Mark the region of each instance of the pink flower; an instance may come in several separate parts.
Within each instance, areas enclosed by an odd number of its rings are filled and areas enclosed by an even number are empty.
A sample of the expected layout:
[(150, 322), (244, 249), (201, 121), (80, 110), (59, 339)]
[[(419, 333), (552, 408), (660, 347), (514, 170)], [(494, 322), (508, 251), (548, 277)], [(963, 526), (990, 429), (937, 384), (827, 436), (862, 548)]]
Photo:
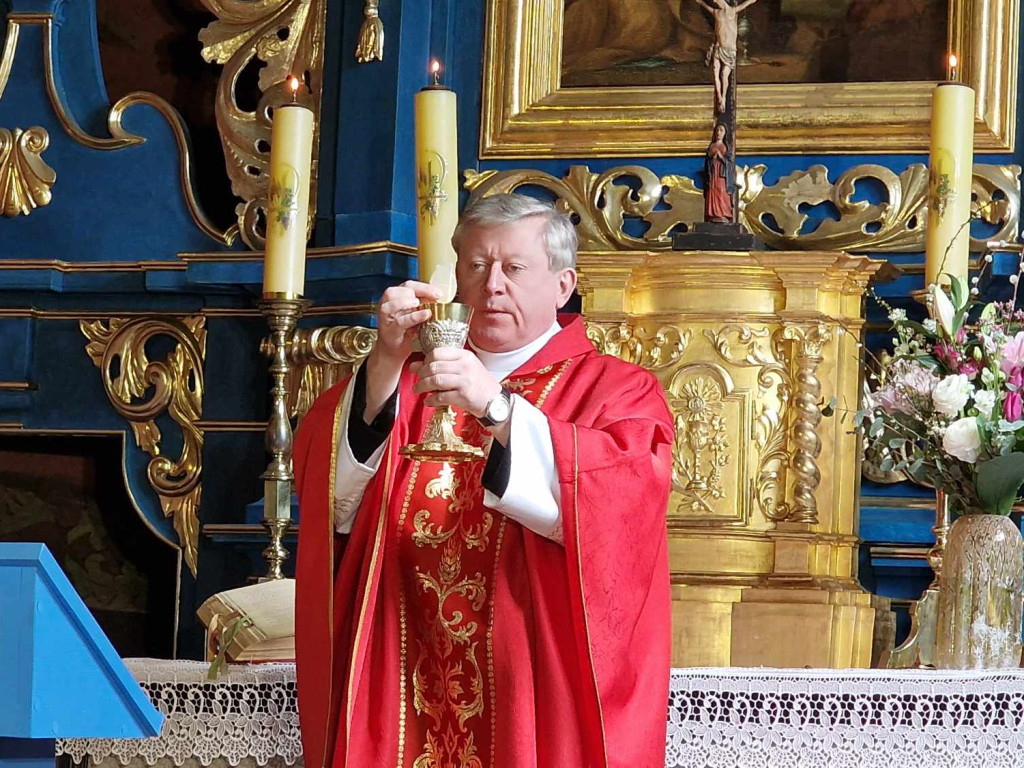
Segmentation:
[(1009, 371), (1008, 384), (1009, 384), (1019, 389), (1024, 385), (1024, 370), (1017, 368), (1010, 372)]
[(973, 360), (967, 360), (959, 369), (959, 373), (967, 376), (969, 380), (974, 380), (980, 371), (980, 367), (978, 363)]
[(1005, 398), (1003, 406), (1003, 416), (1006, 421), (1013, 422), (1020, 420), (1024, 411), (1024, 400), (1019, 392), (1008, 392)]
[(1005, 344), (1000, 352), (1000, 369), (1009, 376), (1014, 369), (1020, 369), (1024, 364), (1024, 331), (1021, 331)]
[(935, 345), (933, 352), (934, 355), (946, 368), (951, 373), (958, 373), (959, 365), (960, 356), (957, 350), (951, 345), (944, 342), (940, 342)]

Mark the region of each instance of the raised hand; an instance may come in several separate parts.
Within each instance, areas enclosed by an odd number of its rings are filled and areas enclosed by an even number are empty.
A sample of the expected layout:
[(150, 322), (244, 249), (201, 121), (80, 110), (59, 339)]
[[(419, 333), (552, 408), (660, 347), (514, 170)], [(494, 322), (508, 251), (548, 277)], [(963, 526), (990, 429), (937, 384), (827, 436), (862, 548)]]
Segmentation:
[(420, 308), (423, 303), (440, 300), (440, 290), (430, 285), (416, 281), (407, 281), (401, 285), (388, 288), (383, 295), (377, 311), (378, 339), (366, 362), (367, 370), (367, 399), (364, 418), (368, 423), (375, 417), (397, 386), (403, 365), (412, 352), (412, 341), (416, 334), (418, 326), (430, 318), (430, 311)]

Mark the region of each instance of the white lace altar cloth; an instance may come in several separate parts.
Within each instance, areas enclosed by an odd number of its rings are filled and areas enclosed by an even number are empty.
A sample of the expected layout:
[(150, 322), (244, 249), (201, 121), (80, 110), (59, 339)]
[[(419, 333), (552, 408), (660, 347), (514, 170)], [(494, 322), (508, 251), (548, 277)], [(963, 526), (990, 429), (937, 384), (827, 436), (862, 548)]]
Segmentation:
[(671, 681), (666, 759), (666, 768), (1009, 768), (1024, 764), (1024, 670), (977, 671), (871, 670), (796, 670), (731, 668), (674, 670)]
[[(725, 668), (672, 670), (665, 768), (1009, 768), (1024, 764), (1024, 671), (798, 670)], [(166, 719), (161, 736), (153, 739), (68, 739), (57, 741), (57, 753), (70, 755), (79, 763), (87, 755), (94, 764), (113, 757), (122, 765), (203, 766), (225, 762), (232, 766), (290, 766), (302, 761), (293, 664), (231, 666), (214, 684), (206, 680), (207, 664), (140, 659), (125, 662)]]
[(127, 667), (165, 719), (160, 737), (146, 739), (65, 739), (57, 741), (57, 755), (69, 755), (79, 764), (87, 755), (93, 765), (113, 756), (122, 765), (144, 761), (145, 765), (204, 766), (225, 762), (231, 766), (292, 766), (301, 760), (302, 752), (297, 705), (294, 664), (228, 665), (215, 682), (207, 681), (208, 663), (143, 659), (126, 659)]

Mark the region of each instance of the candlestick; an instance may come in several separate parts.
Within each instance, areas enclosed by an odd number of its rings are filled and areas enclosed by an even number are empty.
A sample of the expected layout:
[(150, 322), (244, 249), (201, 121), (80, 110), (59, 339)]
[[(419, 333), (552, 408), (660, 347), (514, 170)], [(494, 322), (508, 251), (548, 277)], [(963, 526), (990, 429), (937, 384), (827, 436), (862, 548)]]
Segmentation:
[(948, 72), (951, 79), (938, 85), (933, 92), (929, 173), (929, 209), (926, 238), (925, 284), (948, 284), (949, 276), (966, 278), (968, 272), (969, 224), (971, 213), (971, 184), (973, 172), (973, 135), (975, 96), (973, 89), (957, 81), (957, 57), (951, 54)]
[(440, 64), (436, 60), (431, 67), (432, 82), (415, 95), (415, 130), (419, 279), (424, 282), (431, 281), (439, 265), (456, 263), (456, 255), (451, 241), (458, 219), (457, 112), (456, 94), (440, 84)]
[(290, 525), (291, 499), (294, 478), (292, 467), (293, 434), (288, 412), (288, 380), (289, 366), (287, 353), (298, 321), (309, 302), (301, 299), (266, 297), (258, 304), (271, 329), (270, 345), (267, 349), (272, 361), (269, 369), (273, 380), (271, 391), (272, 409), (265, 436), (265, 445), (272, 458), (261, 477), (264, 481), (264, 517), (262, 522), (270, 535), (271, 543), (262, 553), (268, 563), (268, 572), (261, 580), (283, 579), (282, 566), (289, 554), (282, 544), (282, 539)]
[(312, 110), (297, 101), (299, 80), (292, 75), (288, 83), (291, 101), (274, 109), (271, 141), (270, 184), (267, 215), (263, 295), (295, 298), (303, 295), (307, 231), (311, 157), (314, 128), (314, 118)]

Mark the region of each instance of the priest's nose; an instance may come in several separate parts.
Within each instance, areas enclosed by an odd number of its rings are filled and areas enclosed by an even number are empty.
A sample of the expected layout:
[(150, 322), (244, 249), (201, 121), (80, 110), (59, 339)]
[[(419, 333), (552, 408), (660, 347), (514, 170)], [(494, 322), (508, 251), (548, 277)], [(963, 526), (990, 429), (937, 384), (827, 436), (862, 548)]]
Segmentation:
[(499, 261), (493, 261), (490, 265), (485, 286), (486, 293), (490, 295), (501, 294), (505, 293), (505, 277), (502, 265)]

